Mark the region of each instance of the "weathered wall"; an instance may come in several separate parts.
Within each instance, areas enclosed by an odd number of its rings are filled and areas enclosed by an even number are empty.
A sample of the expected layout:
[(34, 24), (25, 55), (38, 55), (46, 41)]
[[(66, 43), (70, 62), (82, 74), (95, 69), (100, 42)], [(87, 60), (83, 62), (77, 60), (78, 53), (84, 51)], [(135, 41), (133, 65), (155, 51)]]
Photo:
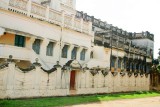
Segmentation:
[(73, 91), (75, 95), (76, 94), (85, 94), (106, 93), (116, 92), (137, 91), (145, 91), (149, 90), (149, 86), (150, 76), (146, 77), (145, 75), (141, 76), (139, 74), (136, 78), (133, 74), (130, 78), (127, 74), (127, 73), (123, 76), (119, 75), (121, 74), (119, 73), (115, 76), (114, 77), (110, 71), (105, 77), (100, 70), (98, 70), (97, 73), (89, 72), (92, 70), (82, 70), (84, 71), (78, 70), (76, 71), (75, 80), (75, 90), (70, 90), (70, 74), (73, 70), (63, 70), (59, 67), (53, 72), (47, 73), (43, 71), (40, 67), (41, 66), (36, 66), (33, 70), (26, 72), (20, 70), (19, 68), (15, 67), (15, 63), (9, 63), (8, 67), (4, 67), (0, 69), (0, 99), (9, 98), (18, 98), (37, 97), (58, 96), (64, 96), (74, 94), (70, 92)]

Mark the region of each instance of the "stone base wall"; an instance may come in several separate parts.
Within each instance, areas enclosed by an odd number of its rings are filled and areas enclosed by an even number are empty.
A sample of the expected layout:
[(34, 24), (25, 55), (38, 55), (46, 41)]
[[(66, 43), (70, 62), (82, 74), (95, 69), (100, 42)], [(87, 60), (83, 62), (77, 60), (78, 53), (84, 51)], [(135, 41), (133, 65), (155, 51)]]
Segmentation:
[(75, 75), (75, 89), (73, 90), (70, 89), (70, 80), (71, 76), (70, 76), (72, 71), (71, 69), (65, 70), (60, 67), (58, 67), (54, 70), (51, 72), (44, 71), (40, 66), (35, 66), (35, 68), (27, 71), (28, 70), (21, 70), (17, 67), (15, 67), (15, 63), (11, 62), (13, 63), (10, 63), (6, 66), (0, 68), (0, 99), (11, 98), (13, 99), (18, 98), (27, 98), (38, 97), (59, 96), (63, 96), (75, 94), (86, 94), (107, 93), (118, 92), (139, 91), (149, 91), (150, 76), (142, 75), (139, 74), (135, 76), (134, 74), (133, 74), (129, 76), (126, 72), (123, 76), (119, 73), (113, 74), (109, 71), (107, 75), (103, 75), (102, 71), (98, 69), (97, 73), (90, 72), (92, 71), (90, 70), (73, 70), (76, 72)]

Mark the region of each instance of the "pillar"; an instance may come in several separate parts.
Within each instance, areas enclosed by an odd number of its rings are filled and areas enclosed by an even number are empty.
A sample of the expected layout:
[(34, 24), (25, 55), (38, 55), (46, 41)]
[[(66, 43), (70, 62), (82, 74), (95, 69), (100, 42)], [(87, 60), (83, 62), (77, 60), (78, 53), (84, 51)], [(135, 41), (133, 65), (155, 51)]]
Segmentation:
[(14, 92), (15, 78), (15, 63), (11, 61), (9, 63), (9, 69), (7, 73), (8, 74), (7, 77), (7, 81), (6, 86), (7, 84), (6, 90), (7, 88), (6, 92), (6, 94), (9, 98), (13, 98), (14, 96)]
[(55, 68), (57, 69), (56, 73), (56, 87), (57, 89), (61, 89), (62, 81), (62, 71), (60, 66)]
[(27, 16), (30, 16), (31, 10), (31, 3), (32, 5), (31, 0), (28, 0), (27, 7)]
[(47, 5), (45, 17), (47, 22), (49, 19), (49, 6)]
[(80, 23), (80, 32), (84, 31), (83, 30), (83, 18), (81, 18)]

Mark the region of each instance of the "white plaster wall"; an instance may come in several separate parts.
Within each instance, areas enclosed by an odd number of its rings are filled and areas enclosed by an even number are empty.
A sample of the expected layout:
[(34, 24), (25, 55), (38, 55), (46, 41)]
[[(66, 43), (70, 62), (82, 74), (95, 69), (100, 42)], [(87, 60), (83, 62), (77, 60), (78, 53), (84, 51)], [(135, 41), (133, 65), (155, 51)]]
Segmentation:
[[(72, 58), (69, 57), (65, 59), (61, 58), (61, 53), (62, 45), (66, 43), (68, 43), (71, 45), (76, 45), (80, 47), (84, 47), (87, 48), (85, 61), (80, 61), (80, 58), (76, 60), (83, 64), (90, 59), (91, 43), (91, 41), (93, 37), (87, 34), (83, 33), (77, 32), (73, 30), (66, 29), (62, 30), (60, 26), (57, 26), (53, 24), (50, 24), (46, 22), (42, 22), (36, 19), (29, 18), (24, 16), (15, 14), (15, 13), (3, 11), (0, 11), (0, 15), (1, 19), (0, 22), (0, 26), (4, 28), (7, 28), (20, 31), (34, 35), (36, 36), (26, 35), (33, 38), (33, 41), (28, 41), (26, 47), (32, 49), (32, 45), (29, 44), (32, 44), (34, 41), (34, 39), (38, 38), (39, 38), (42, 40), (41, 47), (40, 51), (41, 49), (40, 55), (37, 55), (37, 56), (43, 63), (42, 64), (44, 68), (48, 69), (52, 68), (52, 66), (56, 64), (56, 61), (61, 61), (59, 62), (63, 65)], [(54, 50), (53, 56), (46, 56), (46, 48), (49, 42), (50, 41), (55, 41)], [(60, 40), (62, 37), (62, 44), (60, 49)], [(71, 49), (69, 53), (70, 54), (71, 54)], [(77, 53), (80, 54), (80, 53), (81, 52)], [(32, 59), (35, 60), (35, 58)], [(68, 55), (70, 56), (72, 55)], [(25, 59), (24, 57), (23, 59)], [(45, 62), (45, 66), (44, 64)], [(13, 56), (14, 58), (14, 55)]]
[[(63, 96), (70, 95), (70, 71), (61, 71), (61, 68), (57, 68), (57, 70), (49, 74), (48, 74), (39, 68), (41, 67), (37, 67), (34, 70), (24, 73), (20, 70), (16, 68), (14, 63), (9, 63), (9, 67), (0, 70), (0, 99), (9, 98), (20, 98), (37, 97), (58, 96)], [(132, 77), (128, 77), (127, 73), (122, 77), (119, 73), (115, 76), (113, 76), (110, 71), (107, 76), (103, 76), (100, 70), (97, 74), (93, 76), (88, 69), (84, 72), (80, 71), (76, 71), (76, 81), (75, 85), (76, 87), (75, 94), (85, 94), (106, 93), (117, 92), (138, 91), (148, 91), (149, 89), (149, 85), (150, 77), (142, 76), (138, 75), (138, 77), (135, 77), (132, 73)]]
[(148, 39), (134, 39), (136, 40), (132, 40), (133, 44), (138, 45), (136, 46), (146, 47), (152, 49), (154, 48), (154, 41), (152, 41)]

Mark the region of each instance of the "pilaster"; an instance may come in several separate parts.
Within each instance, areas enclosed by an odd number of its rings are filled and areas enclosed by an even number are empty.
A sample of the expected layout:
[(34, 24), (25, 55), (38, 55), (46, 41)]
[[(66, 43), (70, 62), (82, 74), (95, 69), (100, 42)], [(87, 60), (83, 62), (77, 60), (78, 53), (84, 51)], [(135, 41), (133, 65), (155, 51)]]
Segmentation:
[(82, 33), (83, 29), (83, 18), (81, 18), (80, 21), (80, 30)]
[(74, 45), (69, 45), (68, 54), (67, 59), (71, 59), (72, 49), (73, 51)]
[(31, 10), (31, 0), (28, 0), (27, 7), (27, 16), (30, 16)]
[(49, 17), (49, 6), (47, 5), (45, 17), (46, 17), (46, 21), (48, 21)]
[(6, 91), (7, 95), (7, 96), (12, 97), (14, 97), (14, 92), (15, 78), (15, 63), (11, 61), (9, 63), (9, 69), (7, 75), (7, 93)]
[(57, 89), (61, 89), (62, 81), (62, 72), (61, 67), (55, 67), (57, 68), (56, 75), (56, 87)]

